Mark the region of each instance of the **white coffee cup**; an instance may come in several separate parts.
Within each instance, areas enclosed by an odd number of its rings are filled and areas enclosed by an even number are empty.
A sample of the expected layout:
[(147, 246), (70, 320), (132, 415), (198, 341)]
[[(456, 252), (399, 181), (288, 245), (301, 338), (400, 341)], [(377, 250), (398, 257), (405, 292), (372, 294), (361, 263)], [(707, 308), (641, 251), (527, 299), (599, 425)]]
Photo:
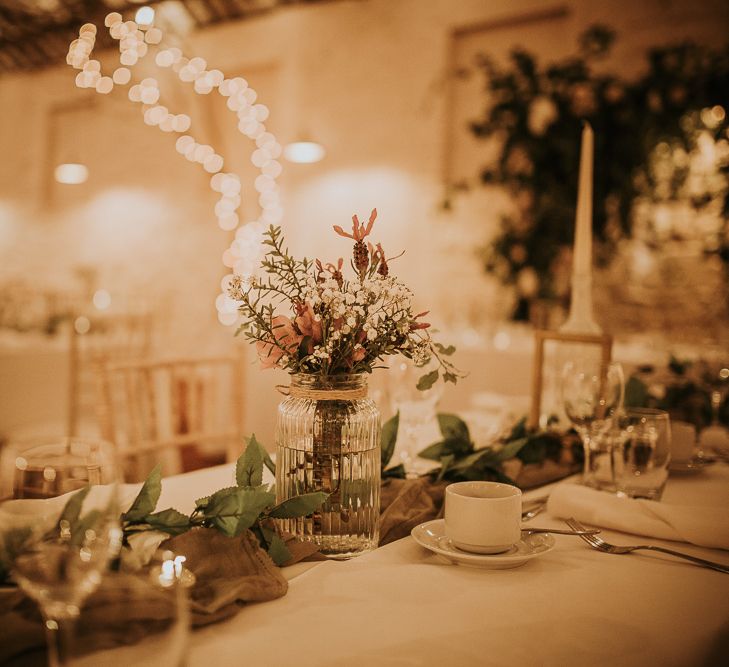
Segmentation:
[(677, 462), (687, 462), (693, 457), (696, 440), (696, 427), (691, 423), (680, 421), (671, 421), (672, 438), (671, 447), (671, 460)]
[(498, 482), (469, 481), (449, 484), (445, 491), (445, 534), (456, 547), (465, 551), (487, 554), (500, 553), (508, 550), (521, 539), (521, 490), (515, 486)]

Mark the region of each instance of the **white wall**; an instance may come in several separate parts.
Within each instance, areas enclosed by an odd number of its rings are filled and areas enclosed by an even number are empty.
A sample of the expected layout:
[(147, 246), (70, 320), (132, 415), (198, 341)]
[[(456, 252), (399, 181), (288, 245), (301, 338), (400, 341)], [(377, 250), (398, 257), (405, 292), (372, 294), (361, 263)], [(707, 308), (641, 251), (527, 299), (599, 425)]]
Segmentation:
[[(304, 131), (327, 147), (327, 160), (313, 166), (287, 165), (281, 181), (286, 212), (284, 226), (293, 251), (329, 260), (349, 252), (349, 246), (330, 232), (332, 223), (346, 225), (353, 212), (365, 215), (376, 205), (380, 213), (377, 235), (392, 254), (408, 248), (396, 266), (399, 275), (414, 285), (423, 307), (441, 311), (450, 322), (483, 322), (505, 310), (502, 293), (484, 278), (469, 248), (483, 242), (494, 219), (471, 213), (489, 207), (489, 201), (460, 206), (450, 217), (439, 211), (445, 152), (449, 151), (447, 70), (457, 29), (473, 27), (483, 43), (502, 51), (525, 34), (539, 34), (539, 23), (515, 25), (498, 21), (559, 8), (567, 10), (557, 31), (524, 45), (550, 54), (569, 51), (578, 33), (597, 19), (608, 22), (621, 32), (614, 61), (633, 69), (645, 44), (691, 36), (715, 43), (726, 37), (727, 5), (719, 0), (697, 3), (686, 0), (541, 2), (522, 0), (364, 0), (285, 9), (255, 20), (223, 25), (184, 38), (185, 53), (201, 55), (225, 73), (246, 75), (273, 112), (269, 125), (285, 143)], [(219, 258), (230, 237), (216, 227), (207, 175), (173, 151), (175, 137), (143, 125), (139, 111), (117, 90), (107, 99), (73, 86), (74, 71), (63, 65), (40, 73), (0, 77), (0, 279), (23, 274), (43, 284), (71, 284), (73, 266), (97, 265), (100, 285), (114, 293), (131, 290), (159, 296), (171, 314), (165, 351), (208, 351), (228, 344), (228, 334), (216, 322), (213, 301), (223, 269)], [(173, 78), (159, 75), (163, 90), (178, 112), (191, 113), (231, 165), (244, 167), (250, 145), (235, 132), (235, 118), (224, 111), (221, 102), (197, 98)], [(270, 441), (272, 407), (277, 400), (270, 387), (281, 379), (251, 371), (250, 426)], [(81, 159), (91, 167), (90, 181), (81, 186), (58, 186), (49, 176), (56, 161)]]

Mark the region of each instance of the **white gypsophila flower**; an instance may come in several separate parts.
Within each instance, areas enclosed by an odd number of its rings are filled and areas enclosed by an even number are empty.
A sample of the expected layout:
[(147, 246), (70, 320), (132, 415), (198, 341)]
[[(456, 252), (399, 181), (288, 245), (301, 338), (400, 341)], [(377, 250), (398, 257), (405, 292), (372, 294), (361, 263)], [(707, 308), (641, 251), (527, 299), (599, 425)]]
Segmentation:
[(367, 332), (367, 339), (371, 341), (375, 340), (376, 339), (378, 334), (376, 330), (371, 328)]

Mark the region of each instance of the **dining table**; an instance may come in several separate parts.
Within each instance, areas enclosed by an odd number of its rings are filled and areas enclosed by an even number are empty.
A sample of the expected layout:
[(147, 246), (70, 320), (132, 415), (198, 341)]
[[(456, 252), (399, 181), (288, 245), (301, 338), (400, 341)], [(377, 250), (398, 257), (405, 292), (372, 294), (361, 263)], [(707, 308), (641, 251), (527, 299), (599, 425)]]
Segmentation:
[[(660, 554), (642, 552), (616, 556), (595, 550), (578, 537), (555, 535), (555, 548), (512, 569), (487, 569), (455, 564), (426, 549), (409, 536), (350, 560), (303, 562), (282, 569), (290, 587), (284, 597), (268, 602), (247, 604), (232, 618), (191, 632), (187, 664), (192, 667), (254, 664), (311, 666), (408, 665), (541, 665), (682, 666), (727, 664), (729, 653), (729, 575)], [(724, 507), (729, 513), (729, 465), (720, 462), (693, 472), (670, 475), (661, 503), (682, 505)], [(164, 478), (158, 509), (172, 506), (184, 511), (191, 511), (195, 499), (235, 482), (233, 465), (225, 465)], [(602, 529), (601, 537), (616, 544), (656, 544), (729, 565), (729, 551), (655, 539)], [(566, 524), (546, 510), (524, 526), (565, 529)], [(555, 484), (524, 493), (524, 502), (550, 493)], [(569, 478), (557, 484), (577, 483), (579, 479)]]

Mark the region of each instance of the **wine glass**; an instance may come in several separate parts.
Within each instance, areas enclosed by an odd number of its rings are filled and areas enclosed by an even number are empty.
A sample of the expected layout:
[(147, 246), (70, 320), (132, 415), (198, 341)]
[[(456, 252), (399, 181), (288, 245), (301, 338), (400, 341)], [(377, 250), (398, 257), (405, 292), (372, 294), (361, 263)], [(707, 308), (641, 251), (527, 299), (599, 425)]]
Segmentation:
[(39, 605), (47, 636), (49, 665), (53, 667), (70, 664), (75, 623), (85, 599), (100, 583), (102, 574), (119, 551), (121, 543), (120, 515), (117, 494), (118, 467), (113, 447), (107, 442), (75, 438), (10, 443), (0, 451), (0, 552), (6, 554), (5, 566), (18, 586)]
[(604, 364), (597, 359), (584, 359), (567, 362), (563, 368), (561, 379), (561, 395), (565, 413), (581, 437), (584, 448), (583, 484), (595, 488), (614, 490), (614, 475), (610, 440), (604, 437), (609, 429), (616, 414), (622, 408), (624, 393), (624, 379), (622, 367), (619, 363)]
[(646, 408), (628, 408), (618, 417), (622, 438), (621, 448), (615, 450), (616, 482), (618, 496), (624, 496), (660, 500), (668, 477), (668, 468), (671, 458), (671, 430), (669, 413), (662, 410)]
[[(411, 361), (403, 359), (397, 361), (390, 370), (390, 397), (392, 410), (399, 413), (399, 422), (398, 439), (395, 452), (395, 461), (399, 458), (409, 476), (416, 476), (421, 471), (418, 466), (418, 452), (426, 447), (434, 439), (428, 439), (429, 427), (433, 428), (436, 421), (436, 408), (443, 391), (442, 382), (436, 382), (430, 389), (422, 390), (416, 389), (419, 378), (438, 367), (433, 361), (419, 368)], [(437, 438), (437, 428), (433, 435)]]

